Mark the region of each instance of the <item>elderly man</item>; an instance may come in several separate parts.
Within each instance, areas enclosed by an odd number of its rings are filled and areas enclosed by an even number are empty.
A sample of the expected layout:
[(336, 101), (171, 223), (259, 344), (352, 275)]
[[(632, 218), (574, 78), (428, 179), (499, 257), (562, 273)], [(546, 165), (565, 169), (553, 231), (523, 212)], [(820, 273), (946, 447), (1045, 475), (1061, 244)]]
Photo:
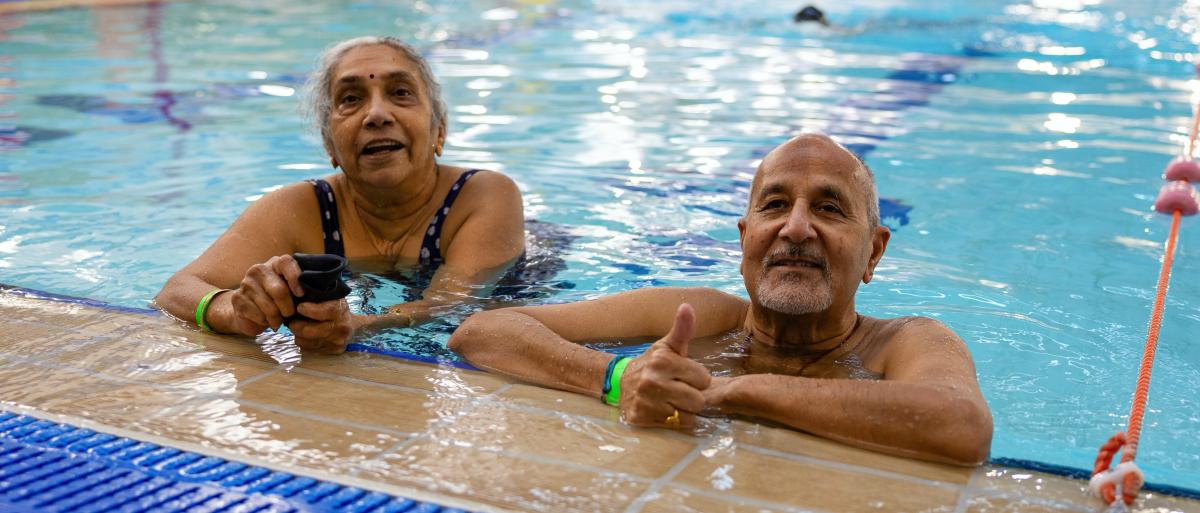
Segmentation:
[[(845, 148), (822, 135), (801, 135), (776, 148), (762, 162), (752, 184), (748, 211), (738, 224), (743, 255), (741, 269), (750, 301), (707, 288), (648, 288), (581, 303), (505, 309), (480, 313), (467, 320), (450, 339), (450, 346), (476, 366), (551, 387), (594, 396), (619, 407), (625, 420), (639, 426), (690, 427), (701, 410), (717, 410), (774, 420), (800, 430), (861, 447), (915, 458), (974, 466), (987, 459), (992, 432), (991, 414), (977, 384), (971, 358), (962, 340), (940, 322), (922, 317), (879, 319), (857, 314), (854, 299), (859, 283), (869, 283), (891, 235), (880, 223), (873, 176), (864, 163)], [(712, 377), (706, 367), (688, 357), (691, 339), (718, 336), (720, 351), (745, 353), (732, 377)], [(662, 337), (637, 359), (626, 359), (578, 345), (582, 340)]]

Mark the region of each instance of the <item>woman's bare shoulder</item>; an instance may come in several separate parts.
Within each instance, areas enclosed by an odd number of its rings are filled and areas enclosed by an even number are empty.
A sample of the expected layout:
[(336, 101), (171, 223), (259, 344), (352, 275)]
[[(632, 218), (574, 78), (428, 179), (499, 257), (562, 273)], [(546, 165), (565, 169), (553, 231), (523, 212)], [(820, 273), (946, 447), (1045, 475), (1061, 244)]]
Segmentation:
[(264, 237), (307, 249), (316, 241), (322, 240), (323, 236), (320, 230), (320, 217), (315, 188), (312, 184), (304, 181), (285, 185), (266, 193), (252, 203), (243, 213), (231, 229), (235, 233), (256, 238)]
[(514, 180), (505, 174), (497, 171), (489, 170), (481, 170), (472, 176), (467, 185), (464, 185), (463, 195), (477, 196), (484, 195), (491, 197), (499, 193), (503, 196), (520, 198), (520, 193), (519, 188)]

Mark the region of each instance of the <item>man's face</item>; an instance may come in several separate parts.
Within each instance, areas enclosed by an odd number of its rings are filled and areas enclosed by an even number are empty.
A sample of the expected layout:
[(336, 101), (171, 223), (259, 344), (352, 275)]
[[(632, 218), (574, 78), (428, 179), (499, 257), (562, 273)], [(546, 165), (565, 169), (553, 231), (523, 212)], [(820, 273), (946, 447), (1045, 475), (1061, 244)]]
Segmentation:
[(420, 68), (400, 51), (385, 45), (365, 45), (348, 51), (335, 69), (330, 91), (333, 104), (330, 119), (332, 140), (331, 155), (350, 178), (377, 186), (394, 186), (417, 170), (433, 170), (434, 153), (444, 138), (444, 127), (433, 123), (433, 101), (420, 78)]
[(882, 256), (889, 234), (887, 228), (871, 226), (869, 216), (866, 172), (854, 156), (825, 136), (807, 135), (791, 140), (772, 151), (761, 164), (752, 187), (748, 213), (739, 223), (743, 256), (741, 269), (750, 298), (759, 306), (787, 315), (804, 315), (827, 311), (831, 308), (851, 308), (858, 283), (870, 281), (875, 265)]

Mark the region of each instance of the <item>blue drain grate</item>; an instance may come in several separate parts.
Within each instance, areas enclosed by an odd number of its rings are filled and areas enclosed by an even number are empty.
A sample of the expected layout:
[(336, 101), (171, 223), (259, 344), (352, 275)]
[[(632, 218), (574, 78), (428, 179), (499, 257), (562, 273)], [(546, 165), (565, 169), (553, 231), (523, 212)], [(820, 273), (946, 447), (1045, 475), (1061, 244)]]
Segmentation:
[(460, 510), (303, 477), (39, 419), (0, 410), (0, 511), (18, 513), (112, 512), (347, 513), (454, 513)]

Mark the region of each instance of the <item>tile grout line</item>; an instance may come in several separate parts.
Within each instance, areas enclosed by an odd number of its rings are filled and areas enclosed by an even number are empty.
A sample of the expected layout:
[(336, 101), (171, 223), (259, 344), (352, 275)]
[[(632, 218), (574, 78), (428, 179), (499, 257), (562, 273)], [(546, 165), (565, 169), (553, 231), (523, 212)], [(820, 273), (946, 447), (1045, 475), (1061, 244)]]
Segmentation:
[(282, 369), (278, 368), (271, 369), (257, 375), (252, 376), (244, 380), (239, 381), (235, 388), (239, 388), (246, 385), (250, 384), (270, 376), (279, 372)]
[(891, 471), (826, 460), (809, 456), (749, 445), (743, 445), (743, 449), (765, 455), (851, 472), (902, 481), (945, 489), (961, 491), (965, 486), (942, 481), (937, 481)]
[(336, 427), (375, 431), (394, 436), (405, 438), (413, 435), (414, 433), (394, 429), (384, 426), (379, 426), (329, 417), (262, 402), (240, 399), (238, 404), (252, 407), (331, 425)]
[[(187, 387), (179, 385), (138, 380), (127, 377), (112, 375), (99, 371), (56, 362), (40, 360), (32, 357), (8, 355), (10, 360), (26, 363), (33, 363), (48, 369), (83, 375), (101, 380), (120, 384), (141, 386), (170, 393), (186, 393), (192, 398), (226, 398), (231, 394), (227, 393), (191, 392)], [(272, 369), (263, 373), (268, 374), (280, 369)], [(266, 376), (255, 375), (259, 378)]]
[[(613, 419), (584, 414), (576, 414), (544, 408), (517, 402), (509, 402), (499, 401), (494, 398), (489, 398), (485, 400), (502, 408), (533, 414), (545, 417), (558, 418), (564, 415), (585, 419), (601, 423), (612, 423)], [(698, 438), (697, 436), (687, 435), (676, 430), (668, 429), (655, 429), (655, 431), (667, 437), (680, 441), (695, 442)], [(626, 426), (633, 427), (625, 423), (618, 421), (622, 426)], [(635, 428), (645, 430), (655, 428)]]
[[(984, 495), (1005, 498), (1010, 497), (1002, 492), (994, 492), (975, 489), (969, 491), (966, 487), (878, 469), (863, 467), (744, 444), (745, 449), (762, 454), (854, 472), (907, 481), (936, 487), (956, 489), (962, 494), (972, 491)], [(238, 400), (243, 404), (341, 427), (370, 430), (406, 438), (368, 461), (378, 461), (412, 443), (430, 438), (428, 431), (417, 433), (401, 431), (386, 427), (341, 420), (253, 401)], [(11, 361), (36, 363), (47, 368), (79, 374), (110, 382), (143, 386), (170, 393), (187, 391), (176, 385), (141, 381), (27, 356), (10, 354), (5, 356)], [(483, 402), (511, 409), (556, 418), (566, 413), (523, 404), (511, 404), (496, 400), (497, 396), (515, 385), (508, 383), (485, 395), (471, 401), (472, 407), (459, 411), (456, 415), (438, 420), (429, 430), (438, 429), (479, 407)], [(313, 370), (292, 368), (307, 374), (351, 383), (399, 390), (429, 396), (430, 390), (370, 381)], [(599, 473), (611, 473), (642, 481), (647, 478), (538, 456), (498, 451), (507, 456)], [(184, 403), (166, 408), (145, 417), (141, 420), (151, 420), (163, 417), (189, 403), (211, 400), (229, 400), (229, 394), (217, 393), (194, 393)], [(283, 370), (281, 366), (277, 366), (240, 382), (238, 387), (266, 378)], [(1080, 511), (1078, 506), (1052, 501), (1037, 501), (1043, 504)], [(259, 360), (210, 351), (225, 357), (270, 366)], [(578, 417), (605, 422), (610, 420), (586, 415), (577, 415)], [(672, 432), (673, 437), (690, 440), (694, 438)], [(353, 469), (351, 475), (358, 475), (362, 469)], [(99, 340), (91, 340), (86, 346)], [(969, 483), (975, 478), (973, 473)]]
[(428, 395), (433, 390), (388, 383), (384, 383), (343, 375), (302, 368), (297, 366), (290, 369), (289, 372), (338, 381), (367, 386), (373, 386), (387, 389)]
[[(961, 513), (967, 506), (966, 494), (1029, 501), (1029, 498), (1005, 492), (979, 489), (975, 487), (976, 473), (972, 473), (966, 486), (928, 480), (912, 476), (836, 462), (749, 445), (743, 446), (750, 451), (773, 456), (867, 474), (914, 482), (937, 487), (958, 489), (961, 495), (954, 512)], [(407, 438), (376, 456), (372, 461), (376, 461), (416, 441), (430, 438), (428, 433), (412, 433), (316, 415), (258, 402), (241, 400), (242, 404), (342, 427), (370, 430)], [(7, 354), (3, 358), (15, 362), (33, 362), (48, 368), (94, 377), (104, 381), (145, 386), (169, 392), (182, 391), (175, 385), (141, 381), (23, 355)], [(462, 410), (454, 416), (440, 419), (432, 429), (437, 429), (487, 403), (510, 409), (552, 417), (572, 414), (516, 403), (497, 401), (496, 396), (512, 388), (513, 384), (507, 383), (484, 396), (473, 400), (471, 408)], [(605, 475), (615, 475), (639, 482), (647, 482), (643, 477), (541, 456), (505, 451), (488, 451), (520, 459), (555, 465)], [(343, 381), (419, 393), (428, 396), (429, 390), (369, 381), (303, 368), (304, 374), (339, 378)], [(151, 420), (165, 416), (189, 403), (215, 399), (230, 399), (229, 394), (215, 393), (194, 394), (184, 403), (163, 409), (142, 419)], [(1086, 507), (1054, 500), (1032, 500), (1033, 503), (1084, 513), (1091, 513)], [(261, 380), (284, 369), (278, 366), (239, 382), (239, 386)], [(659, 480), (634, 503), (638, 510), (650, 499), (644, 497), (666, 483)], [(262, 365), (270, 365), (255, 359), (210, 351), (231, 359), (246, 361)], [(675, 484), (692, 492), (717, 498), (721, 496), (685, 485)], [(582, 418), (607, 422), (612, 420), (585, 415), (573, 415)], [(113, 337), (93, 337), (84, 347)], [(738, 499), (753, 500), (776, 508), (782, 505), (740, 497)], [(672, 432), (675, 438), (693, 440), (695, 438)], [(691, 461), (695, 459), (695, 449), (685, 458)], [(356, 476), (364, 469), (354, 469), (350, 476)], [(64, 351), (52, 353), (57, 356)], [(672, 469), (677, 473), (683, 469)]]
[(1049, 507), (1066, 511), (1081, 513), (1095, 513), (1096, 509), (1094, 508), (1073, 503), (1068, 503), (1053, 499), (1043, 499), (1029, 496), (1018, 491), (1014, 492), (1008, 492), (996, 490), (979, 489), (977, 488), (972, 490), (974, 497), (993, 498), (998, 498), (1015, 501), (1022, 504), (1031, 504)]
[[(492, 392), (474, 400), (469, 408), (465, 408), (454, 415), (440, 419), (424, 431), (419, 433), (412, 433), (406, 440), (402, 440), (386, 450), (379, 453), (366, 463), (376, 462), (387, 463), (382, 461), (386, 456), (394, 454), (404, 447), (421, 440), (432, 440), (432, 432), (447, 426), (459, 418), (468, 414), (483, 405), (504, 405), (493, 398), (512, 388), (513, 384), (509, 383), (503, 385)], [(651, 482), (649, 478), (589, 465), (581, 464), (573, 461), (547, 457), (534, 454), (504, 450), (489, 451), (472, 447), (468, 449), (476, 451), (502, 455), (516, 459), (557, 466), (599, 475), (617, 476), (631, 481), (642, 482)], [(364, 469), (353, 469), (350, 475), (357, 475)]]
[(705, 447), (711, 443), (716, 435), (730, 433), (734, 425), (730, 423), (720, 427), (699, 440), (692, 436), (696, 446), (692, 447), (691, 451), (673, 465), (657, 479), (639, 496), (625, 509), (625, 513), (640, 513), (650, 500), (654, 499), (664, 485), (671, 482), (703, 452)]
[[(228, 393), (193, 393), (179, 404), (164, 408), (143, 418), (142, 420), (153, 420), (179, 410), (188, 404), (216, 400), (235, 400), (242, 404), (288, 415), (342, 427), (377, 431), (399, 437), (410, 437), (413, 433), (395, 430), (384, 426), (375, 426), (312, 414), (275, 405), (242, 399), (232, 399)], [(114, 383), (144, 386), (169, 393), (181, 391), (176, 385), (139, 381), (124, 377), (110, 375), (88, 369), (83, 369), (52, 362), (45, 362), (34, 360), (34, 362), (55, 370), (79, 374)], [(262, 379), (279, 372), (282, 368), (274, 368), (240, 382), (238, 386)], [(429, 396), (429, 391), (422, 390), (422, 395)], [(22, 360), (31, 360), (26, 357), (16, 357)]]
[[(660, 477), (652, 482), (649, 487), (626, 508), (625, 513), (640, 513), (641, 509), (653, 499), (657, 497), (663, 486), (671, 481), (697, 458), (703, 451), (705, 445), (697, 441), (691, 451), (681, 459)], [(711, 435), (707, 438), (711, 439)]]
[(979, 474), (983, 468), (982, 466), (976, 468), (971, 474), (964, 489), (959, 491), (958, 499), (953, 513), (965, 513), (968, 506), (971, 493), (974, 489), (974, 485)]
[(547, 465), (551, 465), (563, 467), (579, 471), (606, 476), (618, 477), (631, 481), (642, 483), (653, 483), (652, 479), (624, 472), (616, 471), (590, 465), (581, 464), (568, 460), (562, 460), (529, 453), (523, 453), (504, 450), (494, 451), (486, 451), (480, 450), (480, 452), (486, 452), (494, 454), (498, 454), (516, 459), (530, 461)]
[[(966, 509), (970, 495), (1029, 500), (1010, 493), (976, 488), (977, 474), (973, 472), (966, 486), (951, 484), (883, 470), (866, 468), (744, 444), (749, 451), (877, 476), (904, 480), (938, 487), (959, 489), (960, 495), (955, 512), (960, 513)], [(251, 401), (239, 401), (245, 404), (276, 412), (344, 427), (371, 430), (408, 438), (376, 456), (375, 461), (417, 440), (430, 438), (427, 433), (409, 433), (388, 428), (339, 420)], [(17, 362), (33, 362), (48, 368), (81, 374), (110, 382), (139, 385), (170, 392), (185, 391), (176, 385), (136, 380), (26, 355), (7, 354), (4, 359)], [(515, 385), (505, 384), (488, 394), (472, 401), (472, 406), (453, 416), (442, 419), (429, 429), (438, 429), (477, 408), (484, 402), (511, 409), (545, 416), (558, 417), (571, 414), (528, 405), (499, 401), (495, 398)], [(317, 370), (296, 367), (292, 369), (304, 374), (358, 384), (413, 392), (428, 396), (429, 390), (395, 384), (383, 383)], [(505, 451), (495, 451), (504, 455), (600, 473), (621, 475), (643, 483), (646, 478), (534, 455), (527, 455)], [(87, 348), (101, 342), (119, 340), (119, 334), (136, 330), (127, 327), (77, 341), (77, 345), (62, 347), (45, 355), (52, 357)], [(189, 341), (189, 349), (212, 353), (227, 359), (271, 367), (273, 364), (250, 357), (222, 352)], [(1053, 500), (1035, 500), (1039, 504), (1082, 512), (1090, 512), (1085, 507)], [(272, 368), (238, 383), (238, 387), (247, 385), (277, 373), (284, 368), (276, 363)], [(229, 399), (229, 394), (215, 393), (194, 394), (185, 403), (215, 399)], [(182, 408), (182, 404), (165, 408), (142, 419), (149, 420), (166, 416), (172, 411)], [(689, 486), (676, 484), (702, 495), (719, 496)], [(639, 510), (647, 501), (649, 490), (635, 502)], [(612, 420), (586, 415), (572, 415), (581, 418), (607, 422)], [(657, 481), (652, 484), (652, 490), (660, 489), (665, 483)], [(677, 438), (691, 440), (695, 438), (672, 432)], [(86, 334), (84, 330), (68, 330), (74, 334)], [(686, 458), (690, 461), (696, 458), (691, 452)], [(358, 474), (362, 469), (355, 469), (354, 474)], [(46, 327), (62, 327), (47, 324)]]
[(689, 485), (677, 483), (671, 485), (691, 493), (709, 498), (769, 508), (779, 509), (790, 512), (817, 513), (827, 513), (827, 511), (791, 505), (747, 497), (741, 496), (731, 496), (737, 500), (732, 500), (730, 495), (716, 493)]
[[(416, 433), (412, 434), (405, 439), (382, 451), (365, 463), (369, 464), (375, 462), (386, 463), (383, 459), (395, 453), (406, 446), (417, 441), (430, 438), (429, 434), (431, 430), (440, 428), (462, 415), (473, 411), (486, 399), (506, 391), (513, 386), (511, 383), (506, 383), (486, 395), (471, 402), (471, 406), (453, 416), (440, 419), (421, 433)], [(350, 471), (352, 475), (357, 475), (361, 470), (356, 468)]]

